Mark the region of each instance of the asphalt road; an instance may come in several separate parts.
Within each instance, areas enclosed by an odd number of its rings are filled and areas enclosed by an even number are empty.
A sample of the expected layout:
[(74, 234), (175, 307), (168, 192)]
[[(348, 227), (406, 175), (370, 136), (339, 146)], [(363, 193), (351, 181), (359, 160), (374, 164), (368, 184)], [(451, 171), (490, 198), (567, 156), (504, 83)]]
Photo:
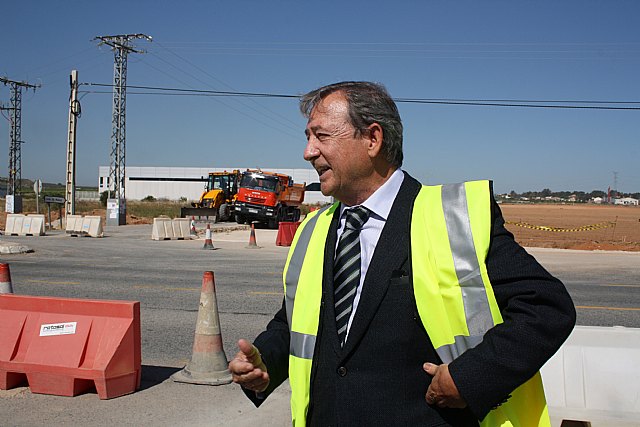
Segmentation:
[[(289, 425), (288, 388), (286, 383), (257, 411), (235, 385), (212, 387), (174, 383), (167, 378), (190, 360), (201, 287), (202, 273), (208, 270), (214, 271), (216, 289), (224, 346), (228, 359), (235, 355), (237, 339), (244, 337), (251, 339), (261, 331), (282, 302), (281, 273), (289, 248), (275, 246), (276, 231), (256, 229), (256, 242), (261, 248), (248, 248), (250, 230), (212, 233), (215, 250), (203, 250), (203, 239), (189, 240), (151, 241), (151, 226), (107, 227), (104, 239), (70, 237), (61, 232), (49, 232), (47, 236), (33, 237), (2, 236), (0, 242), (27, 244), (34, 253), (1, 255), (0, 262), (10, 263), (13, 286), (15, 294), (96, 299), (132, 300), (141, 302), (141, 318), (143, 374), (142, 389), (133, 394), (110, 400), (100, 400), (94, 392), (71, 398), (32, 394), (26, 386), (0, 392), (0, 425), (17, 426), (62, 425), (156, 425), (160, 426), (243, 425), (279, 426)], [(531, 253), (550, 271), (565, 282), (578, 309), (578, 323), (582, 325), (640, 327), (640, 253), (593, 252), (541, 249), (529, 249)]]

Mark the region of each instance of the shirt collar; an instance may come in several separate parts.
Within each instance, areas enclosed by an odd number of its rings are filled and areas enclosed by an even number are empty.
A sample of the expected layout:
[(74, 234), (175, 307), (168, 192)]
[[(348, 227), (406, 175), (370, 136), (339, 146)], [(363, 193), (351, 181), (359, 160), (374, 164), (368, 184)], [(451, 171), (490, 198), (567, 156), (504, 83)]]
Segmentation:
[[(381, 186), (367, 199), (360, 205), (369, 209), (373, 214), (386, 222), (387, 219), (393, 203), (398, 193), (404, 178), (404, 174), (400, 168), (398, 168), (393, 173), (389, 179)], [(347, 206), (341, 203), (340, 208), (341, 209), (340, 214), (342, 216)]]

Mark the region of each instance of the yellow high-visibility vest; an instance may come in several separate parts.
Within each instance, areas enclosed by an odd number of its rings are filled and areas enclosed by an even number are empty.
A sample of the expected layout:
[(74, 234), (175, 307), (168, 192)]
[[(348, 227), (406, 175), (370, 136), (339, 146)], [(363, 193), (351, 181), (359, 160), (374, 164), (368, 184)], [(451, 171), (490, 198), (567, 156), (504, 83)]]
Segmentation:
[[(491, 232), (491, 195), (489, 181), (473, 181), (464, 183), (433, 186), (423, 186), (414, 203), (411, 224), (411, 253), (413, 290), (420, 318), (437, 353), (444, 363), (450, 363), (466, 350), (479, 344), (487, 330), (503, 321), (487, 274), (485, 262), (489, 247)], [(298, 229), (289, 252), (283, 275), (286, 309), (291, 338), (289, 362), (289, 378), (292, 392), (291, 399), (292, 424), (297, 427), (305, 426), (309, 403), (311, 367), (319, 323), (325, 244), (333, 214), (340, 204), (336, 203), (318, 211), (310, 213)], [(484, 427), (549, 427), (550, 423), (540, 374), (536, 373), (533, 377), (513, 391), (507, 401), (490, 412), (480, 424)]]

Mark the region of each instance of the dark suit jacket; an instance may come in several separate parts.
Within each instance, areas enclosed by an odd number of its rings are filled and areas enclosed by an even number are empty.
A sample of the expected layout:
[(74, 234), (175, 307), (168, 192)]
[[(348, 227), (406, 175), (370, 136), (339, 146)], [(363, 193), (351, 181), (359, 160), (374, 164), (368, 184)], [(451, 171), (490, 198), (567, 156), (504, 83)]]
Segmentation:
[[(312, 368), (309, 425), (328, 426), (381, 425), (477, 425), (493, 407), (502, 403), (516, 387), (531, 377), (552, 356), (569, 334), (575, 323), (574, 306), (563, 284), (553, 277), (515, 242), (511, 233), (507, 231), (498, 204), (492, 203), (492, 232), (487, 264), (488, 272), (504, 321), (486, 334), (482, 343), (464, 353), (449, 365), (451, 376), (469, 406), (462, 410), (443, 409), (427, 405), (424, 396), (432, 378), (421, 369), (424, 362), (441, 363), (418, 316), (411, 280), (409, 231), (412, 205), (422, 185), (407, 173), (381, 235), (366, 276), (360, 301), (344, 349), (338, 343), (333, 306), (333, 285), (332, 262), (334, 256), (338, 218), (334, 217), (326, 242), (321, 315)], [(271, 379), (266, 396), (288, 377), (289, 330), (284, 305), (255, 342), (263, 357)], [(263, 401), (247, 390), (247, 395), (257, 406)]]

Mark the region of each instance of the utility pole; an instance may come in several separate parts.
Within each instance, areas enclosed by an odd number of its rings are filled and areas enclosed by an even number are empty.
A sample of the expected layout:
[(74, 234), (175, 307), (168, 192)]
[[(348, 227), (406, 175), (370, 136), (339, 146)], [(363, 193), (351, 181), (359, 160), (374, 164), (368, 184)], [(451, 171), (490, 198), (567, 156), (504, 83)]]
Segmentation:
[(11, 209), (11, 213), (21, 213), (22, 207), (20, 195), (21, 191), (21, 145), (23, 142), (21, 138), (21, 118), (22, 88), (30, 88), (34, 90), (41, 86), (28, 83), (24, 81), (20, 82), (9, 79), (5, 77), (0, 77), (0, 82), (10, 86), (11, 93), (10, 106), (1, 108), (9, 111), (10, 129), (9, 162), (7, 189), (7, 207)]
[(126, 153), (126, 91), (127, 59), (128, 53), (145, 53), (135, 49), (132, 43), (133, 39), (145, 39), (152, 42), (151, 36), (143, 34), (126, 34), (122, 35), (96, 36), (93, 40), (100, 40), (99, 45), (105, 44), (111, 47), (114, 53), (113, 113), (112, 118), (111, 148), (109, 180), (108, 186), (109, 192), (109, 199), (107, 209), (107, 225), (122, 225), (126, 224), (125, 163)]
[(68, 215), (75, 215), (75, 197), (76, 175), (76, 136), (77, 120), (80, 116), (81, 112), (81, 107), (77, 97), (78, 93), (78, 70), (72, 70), (70, 76), (70, 90), (71, 88), (69, 107), (68, 137), (67, 146), (67, 164), (66, 181), (65, 204), (65, 221)]

